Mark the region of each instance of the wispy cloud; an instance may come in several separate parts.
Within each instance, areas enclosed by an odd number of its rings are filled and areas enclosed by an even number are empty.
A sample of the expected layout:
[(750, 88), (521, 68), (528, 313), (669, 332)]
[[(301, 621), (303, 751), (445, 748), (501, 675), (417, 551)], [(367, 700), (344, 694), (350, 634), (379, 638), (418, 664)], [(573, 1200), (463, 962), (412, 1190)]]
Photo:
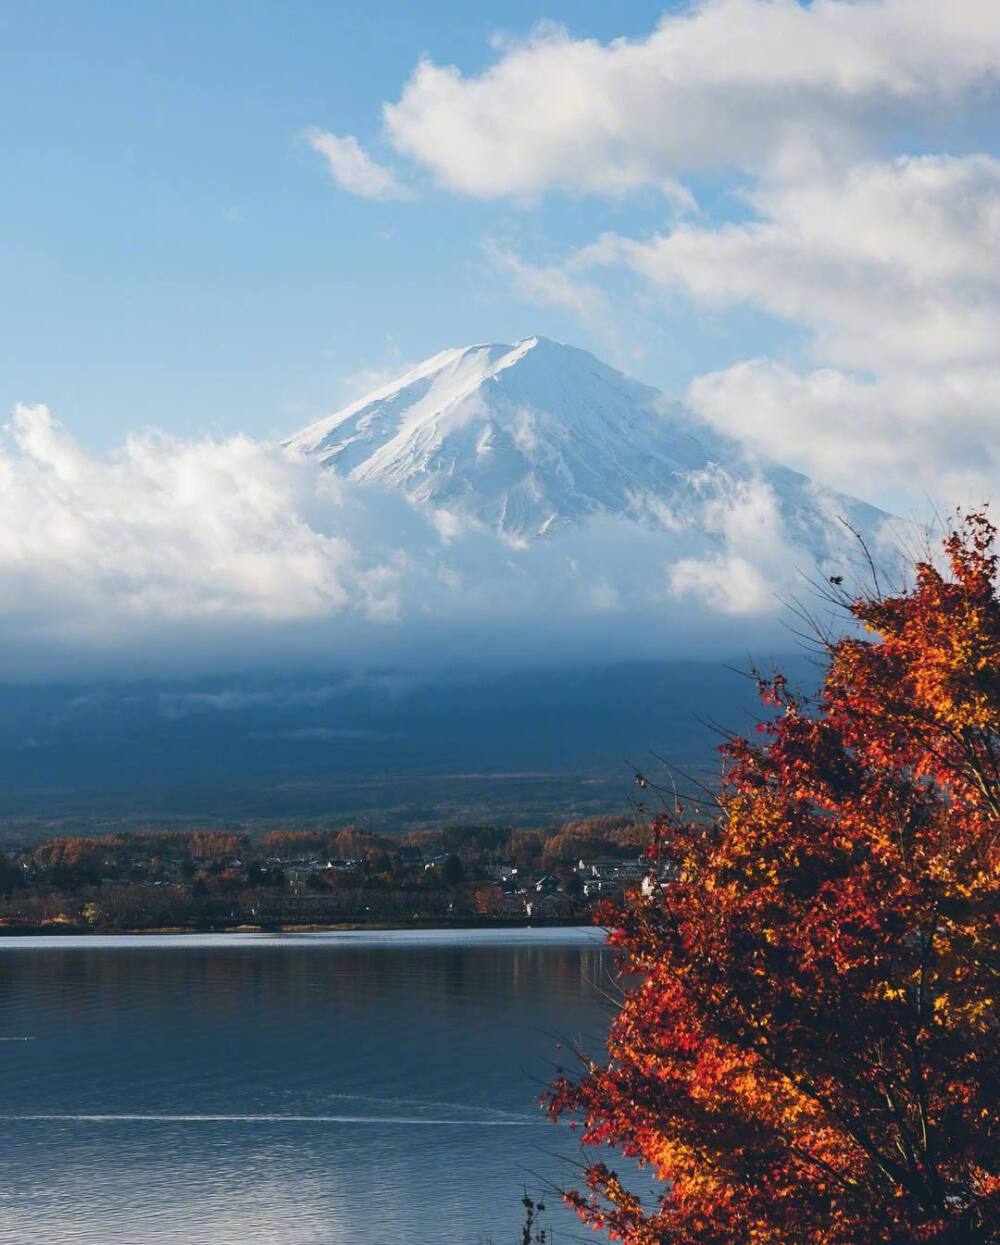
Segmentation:
[(491, 238), (483, 243), (484, 254), (493, 269), (507, 278), (519, 297), (532, 305), (569, 310), (583, 323), (609, 337), (613, 330), (611, 305), (605, 294), (596, 286), (579, 279), (561, 265), (536, 265), (529, 262), (510, 248), (503, 246)]
[(304, 132), (304, 138), (313, 151), (323, 157), (330, 175), (341, 189), (359, 197), (384, 200), (407, 198), (409, 192), (398, 182), (392, 171), (371, 158), (352, 135), (339, 136), (313, 126)]

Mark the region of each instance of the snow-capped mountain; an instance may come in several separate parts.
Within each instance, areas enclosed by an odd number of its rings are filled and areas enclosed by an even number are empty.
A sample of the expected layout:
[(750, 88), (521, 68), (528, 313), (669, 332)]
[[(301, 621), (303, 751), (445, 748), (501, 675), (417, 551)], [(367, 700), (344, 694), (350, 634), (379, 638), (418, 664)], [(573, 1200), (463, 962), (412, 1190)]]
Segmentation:
[(586, 351), (534, 336), (513, 345), (494, 344), (447, 350), (339, 412), (304, 429), (287, 442), (288, 447), (310, 455), (353, 481), (400, 489), (420, 509), (449, 512), (483, 525), (516, 543), (551, 534), (597, 515), (624, 515), (644, 524), (671, 530), (711, 527), (720, 505), (727, 506), (753, 481), (772, 491), (785, 537), (823, 560), (844, 533), (834, 519), (840, 515), (867, 536), (886, 515), (865, 503), (824, 490), (793, 470), (756, 459), (659, 392), (606, 365)]

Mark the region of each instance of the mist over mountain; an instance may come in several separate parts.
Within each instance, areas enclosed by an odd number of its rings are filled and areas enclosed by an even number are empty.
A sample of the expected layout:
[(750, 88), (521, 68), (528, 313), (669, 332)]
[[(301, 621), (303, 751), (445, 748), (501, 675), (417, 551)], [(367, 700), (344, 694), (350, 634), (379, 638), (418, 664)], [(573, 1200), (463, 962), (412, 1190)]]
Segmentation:
[(780, 602), (832, 574), (863, 583), (868, 567), (858, 535), (879, 560), (892, 556), (889, 515), (745, 450), (657, 392), (576, 349), (533, 336), (518, 343), (448, 350), (278, 446), (243, 439), (185, 441), (145, 432), (103, 458), (85, 451), (43, 408), (19, 409), (0, 457), (7, 488), (0, 495), (0, 588), (8, 604), (0, 637), (0, 811), (61, 809), (60, 816), (137, 814), (190, 816), (375, 815), (407, 820), (621, 807), (629, 779), (624, 761), (656, 749), (687, 764), (710, 764), (715, 736), (699, 717), (734, 730), (745, 726), (753, 691), (724, 667), (791, 648)]
[(891, 552), (892, 526), (883, 512), (746, 451), (652, 389), (602, 364), (586, 352), (532, 336), (514, 346), (481, 346), (443, 352), (374, 394), (276, 446), (247, 438), (182, 440), (153, 431), (137, 433), (105, 456), (85, 450), (45, 407), (18, 408), (0, 448), (0, 593), (7, 604), (0, 625), (0, 678), (213, 674), (225, 670), (392, 665), (481, 670), (547, 663), (702, 658), (766, 647), (781, 639), (781, 600), (800, 593), (808, 577), (868, 575), (855, 530), (879, 559)]
[[(629, 811), (635, 768), (669, 784), (665, 763), (710, 782), (714, 777), (720, 728), (748, 731), (759, 712), (752, 682), (739, 674), (723, 662), (663, 662), (422, 676), (411, 671), (325, 672), (299, 676), (252, 674), (166, 680), (107, 680), (34, 686), (0, 685), (0, 849), (61, 832), (86, 833), (129, 826), (185, 826), (238, 822), (251, 828), (295, 823), (356, 824), (384, 830), (462, 822), (536, 825), (568, 818)], [(812, 687), (816, 670), (795, 654), (780, 657), (780, 665), (798, 686)]]

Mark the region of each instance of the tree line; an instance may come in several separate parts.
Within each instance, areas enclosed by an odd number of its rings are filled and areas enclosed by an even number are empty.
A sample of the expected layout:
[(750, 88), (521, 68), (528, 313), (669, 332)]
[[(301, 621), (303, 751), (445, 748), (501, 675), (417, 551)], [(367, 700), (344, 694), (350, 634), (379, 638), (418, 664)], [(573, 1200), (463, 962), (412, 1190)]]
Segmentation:
[[(65, 836), (0, 856), (0, 921), (8, 928), (100, 929), (213, 928), (247, 925), (324, 924), (344, 921), (397, 922), (427, 919), (515, 919), (528, 913), (504, 897), (533, 885), (541, 875), (565, 903), (549, 903), (549, 916), (586, 917), (592, 905), (585, 899), (576, 866), (585, 857), (634, 858), (647, 850), (648, 832), (631, 817), (587, 818), (528, 830), (492, 825), (456, 825), (393, 836), (372, 833), (356, 826), (273, 830), (257, 837), (243, 828), (116, 833), (99, 836)], [(517, 879), (500, 880), (500, 863)]]

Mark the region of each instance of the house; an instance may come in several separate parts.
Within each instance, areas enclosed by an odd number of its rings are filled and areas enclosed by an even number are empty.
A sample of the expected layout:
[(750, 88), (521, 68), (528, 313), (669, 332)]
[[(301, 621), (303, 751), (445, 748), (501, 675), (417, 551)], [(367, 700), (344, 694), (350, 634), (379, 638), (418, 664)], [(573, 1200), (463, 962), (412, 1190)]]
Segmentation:
[(357, 869), (359, 864), (358, 860), (351, 858), (336, 858), (326, 860), (325, 868), (327, 871), (331, 870), (343, 872), (349, 872)]
[(569, 916), (572, 910), (572, 906), (565, 894), (544, 893), (533, 897), (525, 903), (525, 913), (530, 918), (559, 918)]
[(595, 878), (620, 884), (640, 881), (648, 870), (649, 862), (642, 858), (635, 859), (599, 858), (590, 861), (580, 860), (577, 867), (577, 873)]
[(506, 882), (517, 876), (518, 871), (517, 866), (509, 863), (488, 863), (482, 866), (482, 870), (486, 877), (493, 881), (502, 882)]
[(325, 870), (325, 862), (318, 859), (296, 859), (283, 862), (280, 866), (291, 886), (303, 883), (312, 875)]
[(613, 880), (596, 877), (586, 877), (582, 883), (582, 889), (585, 897), (592, 898), (617, 892), (622, 889), (621, 885)]
[(580, 860), (577, 867), (577, 873), (581, 876), (583, 893), (588, 898), (617, 892), (641, 882), (649, 871), (649, 861), (642, 859), (599, 858), (590, 861)]

